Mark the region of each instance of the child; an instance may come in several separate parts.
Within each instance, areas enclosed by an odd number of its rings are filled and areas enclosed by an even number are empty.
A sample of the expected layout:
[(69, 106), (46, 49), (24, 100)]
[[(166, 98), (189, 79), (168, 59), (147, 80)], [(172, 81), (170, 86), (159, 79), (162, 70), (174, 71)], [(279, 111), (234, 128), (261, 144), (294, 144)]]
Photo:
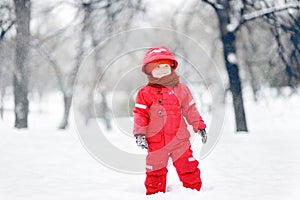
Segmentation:
[(146, 160), (146, 175), (145, 186), (147, 195), (166, 191), (166, 179), (168, 159), (171, 157), (180, 180), (184, 187), (193, 189), (200, 190), (202, 184), (198, 167), (198, 161), (193, 157), (189, 137), (190, 137), (184, 117), (189, 124), (193, 126), (193, 130), (200, 133), (202, 137), (202, 142), (205, 143), (207, 138), (205, 130), (206, 126), (202, 118), (196, 108), (195, 102), (187, 86), (181, 83), (178, 76), (175, 71), (177, 67), (178, 63), (170, 50), (163, 46), (151, 48), (147, 51), (143, 61), (142, 70), (147, 76), (148, 80), (148, 84), (144, 87), (140, 89), (137, 95), (134, 113), (134, 135), (136, 138), (136, 142), (139, 147), (148, 149), (148, 154)]

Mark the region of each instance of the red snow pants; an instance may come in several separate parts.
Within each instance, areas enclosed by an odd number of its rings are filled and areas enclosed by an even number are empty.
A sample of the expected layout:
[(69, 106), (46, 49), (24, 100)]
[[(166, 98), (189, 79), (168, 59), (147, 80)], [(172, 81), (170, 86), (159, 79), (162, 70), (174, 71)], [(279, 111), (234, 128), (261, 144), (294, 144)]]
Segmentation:
[[(202, 182), (200, 176), (200, 171), (198, 167), (198, 161), (193, 157), (190, 142), (185, 140), (185, 143), (180, 144), (175, 148), (169, 150), (166, 148), (161, 149), (157, 151), (151, 151), (151, 148), (149, 148), (149, 152), (146, 159), (146, 181), (145, 179), (146, 195), (153, 194), (159, 192), (166, 192), (166, 182), (167, 172), (168, 172), (167, 168), (169, 157), (172, 158), (173, 164), (176, 169), (178, 175), (180, 180), (183, 184), (184, 187), (198, 190), (199, 191), (202, 185)], [(151, 147), (152, 145), (148, 146)]]

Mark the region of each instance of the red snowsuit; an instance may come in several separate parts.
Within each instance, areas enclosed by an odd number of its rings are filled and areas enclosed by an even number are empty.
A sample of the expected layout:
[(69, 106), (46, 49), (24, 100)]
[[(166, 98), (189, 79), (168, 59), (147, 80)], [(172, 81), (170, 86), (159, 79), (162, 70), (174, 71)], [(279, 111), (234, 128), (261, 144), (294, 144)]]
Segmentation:
[(199, 162), (193, 157), (191, 147), (189, 140), (190, 135), (184, 117), (189, 124), (192, 125), (195, 132), (206, 127), (202, 118), (196, 108), (196, 105), (190, 91), (186, 85), (179, 83), (176, 87), (172, 88), (166, 87), (154, 87), (148, 85), (140, 89), (137, 95), (134, 113), (134, 134), (145, 134), (149, 149), (146, 161), (146, 178), (145, 182), (146, 190), (146, 194), (152, 194), (158, 192), (165, 192), (166, 188), (166, 179), (168, 159), (171, 157), (179, 177), (182, 182), (184, 187), (200, 190), (202, 183), (200, 177), (200, 171), (197, 167)]
[(200, 175), (200, 171), (197, 167), (199, 162), (193, 158), (189, 140), (190, 134), (187, 129), (186, 123), (183, 117), (193, 126), (194, 131), (207, 128), (206, 127), (199, 113), (196, 108), (195, 103), (189, 90), (184, 84), (180, 84), (173, 89), (164, 87), (160, 88), (146, 86), (139, 91), (136, 100), (136, 106), (134, 110), (134, 134), (145, 133), (149, 148), (146, 160), (147, 177), (145, 182), (147, 193), (154, 193), (158, 191), (165, 192), (166, 184), (167, 165), (169, 156), (173, 159), (173, 163), (184, 186), (200, 190), (201, 184)]

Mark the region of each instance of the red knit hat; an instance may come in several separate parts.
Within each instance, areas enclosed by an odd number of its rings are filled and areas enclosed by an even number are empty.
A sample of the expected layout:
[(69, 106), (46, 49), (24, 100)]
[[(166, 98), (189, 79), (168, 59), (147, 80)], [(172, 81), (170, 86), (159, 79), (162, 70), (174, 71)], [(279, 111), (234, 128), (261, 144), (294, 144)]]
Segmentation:
[(177, 69), (178, 63), (174, 55), (173, 54), (167, 47), (163, 46), (157, 46), (159, 47), (155, 47), (148, 49), (143, 60), (142, 71), (147, 74), (150, 74), (151, 72), (157, 65), (162, 64), (169, 64), (175, 71), (176, 67)]

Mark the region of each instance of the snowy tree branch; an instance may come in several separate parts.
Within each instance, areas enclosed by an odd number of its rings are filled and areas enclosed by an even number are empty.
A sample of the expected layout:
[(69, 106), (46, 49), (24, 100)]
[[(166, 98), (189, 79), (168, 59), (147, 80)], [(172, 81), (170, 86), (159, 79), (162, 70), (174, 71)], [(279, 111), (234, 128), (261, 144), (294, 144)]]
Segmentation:
[(12, 21), (8, 26), (6, 29), (1, 30), (0, 39), (0, 41), (4, 38), (5, 34), (11, 29), (15, 22), (16, 21)]
[(267, 8), (260, 10), (247, 14), (242, 15), (239, 23), (231, 24), (230, 28), (229, 29), (230, 32), (235, 32), (245, 23), (260, 17), (273, 13), (283, 11), (289, 9), (299, 9), (300, 7), (300, 2), (298, 1), (299, 2), (294, 2), (288, 3), (284, 5)]
[(236, 30), (243, 24), (247, 22), (263, 16), (273, 13), (283, 11), (289, 9), (299, 9), (300, 7), (300, 2), (292, 2), (284, 5), (267, 8), (253, 12), (248, 14), (244, 14), (242, 17), (241, 21), (237, 27), (234, 29)]
[(216, 11), (224, 8), (223, 7), (223, 6), (217, 3), (212, 2), (209, 0), (201, 0), (204, 2), (208, 4), (214, 8), (215, 11), (216, 9)]
[(13, 7), (6, 2), (2, 2), (4, 3), (0, 3), (0, 41), (3, 40), (8, 31), (12, 28), (15, 23), (15, 20), (13, 16), (12, 15), (13, 11)]

